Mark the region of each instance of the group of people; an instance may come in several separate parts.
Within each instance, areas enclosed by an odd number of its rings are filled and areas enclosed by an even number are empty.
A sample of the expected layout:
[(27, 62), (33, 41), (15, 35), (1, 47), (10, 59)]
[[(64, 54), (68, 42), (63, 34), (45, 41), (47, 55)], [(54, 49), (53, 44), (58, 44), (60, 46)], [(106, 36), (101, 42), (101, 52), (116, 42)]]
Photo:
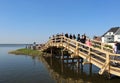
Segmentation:
[[(77, 41), (87, 45), (88, 46), (92, 46), (92, 41), (91, 43), (90, 39), (88, 39), (84, 33), (83, 35), (77, 34), (77, 36), (74, 34), (67, 34), (69, 33), (63, 34), (64, 33), (60, 34), (57, 34), (52, 36), (52, 37), (59, 36), (64, 36), (71, 39), (77, 40)], [(51, 38), (50, 36), (49, 39)]]
[(75, 34), (71, 35), (73, 34), (68, 35), (68, 33), (65, 34), (65, 37), (72, 39), (74, 39), (82, 43), (88, 45), (86, 46), (91, 46), (92, 44), (90, 40), (91, 39), (87, 39), (85, 34), (84, 33), (81, 37), (79, 33), (76, 38)]
[(65, 37), (72, 39), (76, 39), (76, 38), (75, 34), (72, 35), (71, 33), (70, 36), (67, 32), (65, 35)]

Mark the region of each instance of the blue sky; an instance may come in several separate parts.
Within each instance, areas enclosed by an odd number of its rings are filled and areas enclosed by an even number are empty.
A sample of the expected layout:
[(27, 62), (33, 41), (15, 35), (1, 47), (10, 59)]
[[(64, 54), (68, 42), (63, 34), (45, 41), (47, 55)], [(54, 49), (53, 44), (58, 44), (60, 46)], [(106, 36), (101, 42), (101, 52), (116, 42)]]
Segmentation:
[(106, 32), (106, 31), (112, 27), (120, 26), (120, 0), (0, 0), (0, 43), (33, 43), (34, 41), (38, 43), (42, 43), (48, 40), (49, 36), (50, 36), (57, 33), (73, 33), (78, 34), (78, 33), (82, 34), (86, 33), (85, 34), (91, 37), (95, 35), (100, 36)]

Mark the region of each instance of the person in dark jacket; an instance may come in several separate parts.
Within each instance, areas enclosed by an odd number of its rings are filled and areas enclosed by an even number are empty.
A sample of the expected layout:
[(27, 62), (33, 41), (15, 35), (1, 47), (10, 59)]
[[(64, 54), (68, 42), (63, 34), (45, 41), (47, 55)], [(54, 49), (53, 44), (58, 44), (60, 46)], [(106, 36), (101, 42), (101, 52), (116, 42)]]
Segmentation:
[(73, 35), (73, 39), (76, 39), (76, 37), (74, 33)]
[(71, 39), (73, 38), (71, 33), (69, 36), (70, 40)]
[(80, 42), (85, 44), (86, 40), (86, 36), (84, 35), (82, 35), (82, 39), (81, 37)]
[(65, 36), (66, 37), (68, 38), (68, 33), (66, 33)]
[(120, 43), (118, 42), (116, 43), (117, 51), (117, 52), (115, 53), (120, 54)]
[(77, 39), (77, 41), (81, 42), (80, 41), (80, 34), (78, 34)]

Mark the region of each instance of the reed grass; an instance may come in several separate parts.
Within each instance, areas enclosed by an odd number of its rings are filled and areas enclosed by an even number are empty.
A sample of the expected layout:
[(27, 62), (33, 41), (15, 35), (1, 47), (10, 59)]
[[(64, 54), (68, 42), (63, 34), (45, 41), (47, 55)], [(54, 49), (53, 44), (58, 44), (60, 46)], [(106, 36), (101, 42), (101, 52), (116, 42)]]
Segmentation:
[(18, 49), (14, 51), (10, 51), (9, 53), (11, 54), (22, 55), (28, 55), (35, 56), (39, 56), (43, 54), (43, 52), (36, 50), (29, 49), (23, 48), (22, 49)]

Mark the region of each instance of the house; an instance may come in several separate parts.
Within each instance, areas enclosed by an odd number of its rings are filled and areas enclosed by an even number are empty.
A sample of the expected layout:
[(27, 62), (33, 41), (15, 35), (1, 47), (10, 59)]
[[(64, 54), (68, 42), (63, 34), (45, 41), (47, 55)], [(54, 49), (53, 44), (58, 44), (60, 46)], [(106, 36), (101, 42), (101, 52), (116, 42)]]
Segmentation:
[(116, 41), (120, 42), (120, 27), (114, 27), (110, 29), (103, 35), (102, 36), (102, 42), (105, 43), (112, 43)]
[(93, 40), (100, 41), (101, 41), (101, 36), (95, 36), (94, 35)]

